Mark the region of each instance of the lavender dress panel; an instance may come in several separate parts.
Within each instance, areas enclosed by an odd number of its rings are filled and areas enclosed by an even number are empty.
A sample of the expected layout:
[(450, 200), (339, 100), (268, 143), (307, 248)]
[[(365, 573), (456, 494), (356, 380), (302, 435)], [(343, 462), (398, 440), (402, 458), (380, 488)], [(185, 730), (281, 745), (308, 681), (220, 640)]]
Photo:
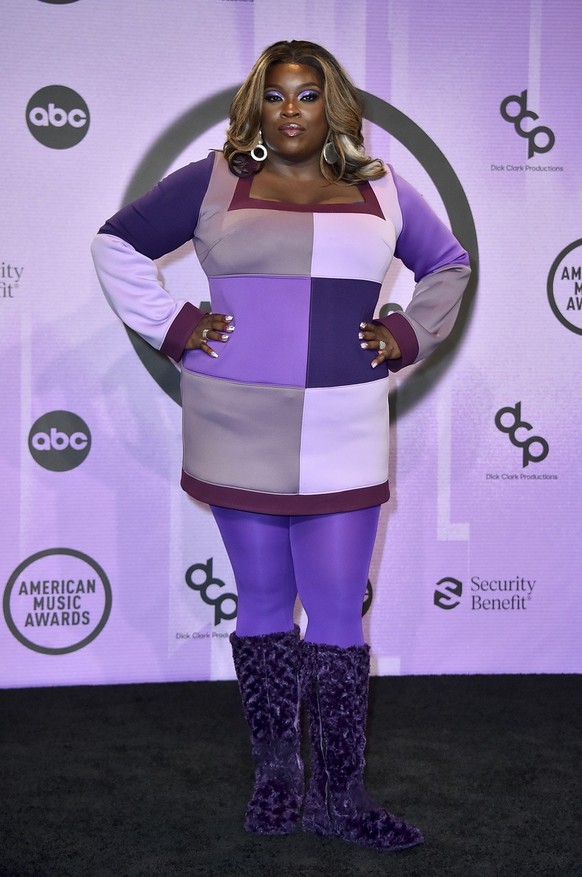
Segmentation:
[(194, 374), (183, 369), (181, 380), (183, 411), (183, 469), (188, 475), (212, 484), (261, 492), (294, 494), (298, 492), (301, 430), (304, 390), (292, 388), (254, 385), (227, 381)]
[(314, 214), (314, 235), (311, 273), (313, 277), (340, 278), (350, 278), (382, 283), (392, 259), (396, 242), (396, 231), (392, 222), (360, 211), (360, 213)]
[(190, 371), (215, 377), (245, 382), (304, 387), (306, 378), (311, 290), (310, 277), (269, 277), (248, 275), (241, 277), (215, 277), (210, 280), (212, 310), (217, 313), (232, 314), (236, 328), (226, 343), (208, 341), (210, 345), (219, 355), (216, 360), (199, 350), (186, 351), (182, 359), (183, 367)]
[(389, 172), (377, 180), (373, 180), (370, 184), (381, 210), (380, 215), (395, 229), (396, 240), (402, 231), (402, 215), (398, 199), (398, 195), (392, 173)]
[(389, 424), (388, 395), (388, 378), (367, 384), (327, 388), (310, 388), (305, 391), (301, 449), (300, 492), (315, 493), (363, 488), (385, 483), (388, 478)]
[(207, 190), (214, 162), (214, 152), (205, 159), (190, 164), (166, 177), (145, 195), (120, 210), (103, 225), (98, 233), (114, 235), (128, 242), (138, 252), (152, 259), (156, 259), (176, 249), (192, 238), (199, 219), (200, 207)]
[(377, 352), (362, 350), (358, 336), (360, 321), (371, 321), (380, 291), (380, 284), (362, 280), (346, 280), (315, 278), (312, 282), (312, 293), (307, 380), (307, 387), (329, 387), (365, 383), (386, 378), (388, 371), (385, 363), (381, 364), (373, 370), (370, 364)]
[(108, 302), (117, 315), (156, 349), (162, 349), (178, 361), (185, 343), (202, 316), (202, 312), (186, 301), (175, 301), (160, 284), (156, 265), (150, 258), (140, 253), (128, 242), (116, 236), (105, 234), (97, 234), (92, 243), (91, 249), (98, 278)]

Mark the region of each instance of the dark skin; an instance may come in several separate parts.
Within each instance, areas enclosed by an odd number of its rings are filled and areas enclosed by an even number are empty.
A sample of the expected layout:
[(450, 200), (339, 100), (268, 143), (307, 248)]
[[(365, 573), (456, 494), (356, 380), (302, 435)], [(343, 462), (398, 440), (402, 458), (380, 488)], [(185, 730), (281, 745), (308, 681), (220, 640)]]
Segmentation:
[[(319, 164), (321, 151), (325, 143), (329, 128), (326, 117), (323, 90), (323, 80), (315, 69), (306, 65), (279, 63), (272, 66), (267, 73), (261, 119), (261, 129), (268, 156), (260, 173), (254, 177), (251, 189), (251, 198), (299, 204), (360, 203), (363, 199), (358, 187), (343, 183), (330, 183), (322, 175)], [(186, 344), (186, 349), (200, 349), (208, 355), (218, 357), (218, 353), (209, 346), (208, 341), (226, 343), (235, 328), (233, 315), (207, 314), (200, 322)], [(386, 360), (400, 359), (401, 352), (396, 340), (384, 326), (363, 322), (357, 330), (361, 348), (380, 351), (370, 365), (375, 367)], [(385, 342), (385, 349), (379, 350), (380, 342)]]

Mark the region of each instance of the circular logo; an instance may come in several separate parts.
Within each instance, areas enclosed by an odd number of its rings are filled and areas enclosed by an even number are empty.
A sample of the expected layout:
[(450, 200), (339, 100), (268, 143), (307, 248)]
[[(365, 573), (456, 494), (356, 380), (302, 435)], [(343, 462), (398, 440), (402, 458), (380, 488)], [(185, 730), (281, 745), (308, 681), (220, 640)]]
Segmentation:
[[(393, 406), (392, 419), (402, 415), (417, 403), (442, 375), (452, 360), (452, 355), (467, 322), (476, 290), (478, 267), (478, 249), (475, 225), (466, 195), (452, 167), (442, 152), (425, 132), (399, 110), (375, 96), (362, 91), (360, 93), (365, 105), (364, 117), (380, 127), (398, 140), (417, 158), (431, 178), (445, 205), (453, 233), (471, 255), (472, 275), (463, 299), (463, 304), (453, 332), (432, 356), (415, 370), (412, 381), (405, 381), (398, 388), (398, 406)], [(139, 164), (124, 194), (123, 205), (134, 200), (156, 184), (179, 155), (198, 137), (228, 116), (228, 108), (238, 88), (232, 87), (208, 98), (179, 117), (155, 142)], [(159, 386), (177, 403), (181, 405), (179, 372), (169, 360), (153, 348), (134, 331), (126, 327), (130, 340), (140, 359)]]
[(91, 449), (91, 436), (88, 426), (79, 416), (71, 412), (63, 411), (53, 411), (39, 417), (31, 428), (28, 439), (28, 444), (31, 455), (37, 463), (47, 469), (54, 471), (67, 471), (76, 467), (84, 461)]
[(111, 611), (112, 599), (111, 586), (102, 568), (90, 557), (73, 549), (55, 548), (36, 553), (21, 563), (11, 575), (5, 589), (3, 605), (6, 623), (14, 637), (26, 647), (37, 652), (54, 655), (72, 652), (83, 648), (95, 639), (105, 627)]
[(582, 335), (582, 238), (567, 246), (557, 257), (552, 265), (548, 276), (547, 287), (548, 300), (554, 314), (561, 323), (572, 332)]
[(66, 149), (77, 145), (85, 136), (89, 128), (90, 118), (88, 106), (82, 97), (72, 89), (61, 85), (51, 85), (38, 90), (30, 99), (26, 111), (26, 119), (28, 127), (35, 139), (45, 146), (55, 149)]
[(373, 587), (371, 582), (368, 578), (362, 609), (362, 616), (365, 616), (370, 609), (373, 599)]

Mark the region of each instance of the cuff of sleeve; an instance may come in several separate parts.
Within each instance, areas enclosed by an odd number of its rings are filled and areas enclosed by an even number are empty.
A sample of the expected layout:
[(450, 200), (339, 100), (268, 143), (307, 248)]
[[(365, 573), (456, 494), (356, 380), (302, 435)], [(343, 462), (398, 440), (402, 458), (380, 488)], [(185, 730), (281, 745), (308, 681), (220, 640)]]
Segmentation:
[(386, 317), (377, 319), (373, 322), (379, 323), (389, 330), (397, 342), (401, 351), (401, 358), (394, 360), (387, 360), (385, 361), (390, 371), (395, 372), (415, 362), (419, 352), (419, 344), (415, 333), (409, 321), (401, 314), (397, 312), (391, 314)]
[(189, 302), (186, 302), (172, 323), (160, 348), (160, 352), (172, 358), (174, 361), (179, 362), (185, 350), (185, 346), (194, 330), (206, 313)]

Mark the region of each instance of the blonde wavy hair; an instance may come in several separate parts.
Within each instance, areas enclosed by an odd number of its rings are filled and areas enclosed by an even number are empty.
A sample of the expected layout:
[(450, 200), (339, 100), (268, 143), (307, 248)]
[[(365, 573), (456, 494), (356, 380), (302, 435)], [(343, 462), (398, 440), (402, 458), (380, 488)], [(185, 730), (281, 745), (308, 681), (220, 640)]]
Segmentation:
[(229, 114), (230, 120), (223, 151), (231, 169), (237, 176), (247, 176), (260, 170), (262, 165), (251, 158), (250, 151), (258, 143), (266, 75), (272, 64), (289, 63), (311, 66), (320, 74), (324, 83), (323, 93), (325, 110), (329, 129), (328, 139), (333, 143), (336, 159), (330, 165), (320, 156), (320, 168), (323, 175), (329, 182), (357, 183), (382, 177), (387, 172), (381, 159), (373, 159), (365, 153), (362, 132), (362, 106), (357, 90), (342, 66), (328, 50), (313, 42), (292, 40), (274, 43), (263, 51), (232, 101)]

